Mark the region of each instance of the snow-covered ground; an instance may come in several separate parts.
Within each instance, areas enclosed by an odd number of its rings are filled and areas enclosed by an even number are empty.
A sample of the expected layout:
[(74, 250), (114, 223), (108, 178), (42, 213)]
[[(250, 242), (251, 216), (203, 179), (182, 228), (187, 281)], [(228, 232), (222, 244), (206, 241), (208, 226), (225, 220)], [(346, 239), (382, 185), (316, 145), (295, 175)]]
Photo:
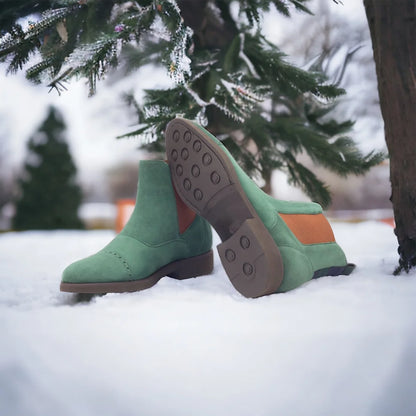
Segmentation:
[(111, 294), (82, 301), (75, 296), (59, 292), (60, 273), (66, 265), (99, 249), (114, 236), (110, 231), (70, 231), (7, 233), (0, 236), (0, 416), (97, 416), (204, 415), (251, 416), (255, 415), (310, 416), (410, 416), (416, 414), (416, 272), (394, 278), (391, 274), (397, 262), (396, 244), (392, 228), (376, 221), (357, 224), (334, 223), (335, 235), (351, 260), (359, 266), (349, 277), (325, 277), (308, 283), (294, 291), (253, 300), (245, 299), (232, 289), (216, 254), (214, 274), (181, 282), (166, 277), (150, 290), (129, 294)]

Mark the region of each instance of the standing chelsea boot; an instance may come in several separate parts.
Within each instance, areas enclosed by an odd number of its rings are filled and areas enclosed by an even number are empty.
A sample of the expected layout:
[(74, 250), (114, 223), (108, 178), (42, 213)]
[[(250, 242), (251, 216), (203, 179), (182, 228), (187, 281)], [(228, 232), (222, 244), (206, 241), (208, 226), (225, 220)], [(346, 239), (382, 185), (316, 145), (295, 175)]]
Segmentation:
[(336, 242), (330, 225), (323, 215), (321, 206), (315, 203), (303, 203), (279, 201), (264, 193), (243, 171), (220, 141), (199, 125), (186, 119), (176, 118), (168, 124), (166, 132), (166, 149), (174, 185), (181, 198), (200, 215), (208, 220), (215, 229), (223, 242), (218, 247), (219, 254), (225, 270), (235, 288), (246, 297), (254, 297), (291, 290), (313, 278), (328, 275), (350, 274), (355, 265), (348, 264), (341, 248)]
[(146, 289), (157, 283), (162, 277), (167, 276), (179, 279), (184, 279), (211, 273), (213, 266), (212, 240), (211, 227), (206, 220), (197, 215), (183, 203), (174, 190), (168, 165), (162, 161), (141, 161), (139, 167), (139, 177), (137, 197), (135, 208), (128, 222), (123, 229), (110, 243), (97, 253), (70, 265), (64, 270), (60, 290), (65, 292), (86, 293), (130, 292)]

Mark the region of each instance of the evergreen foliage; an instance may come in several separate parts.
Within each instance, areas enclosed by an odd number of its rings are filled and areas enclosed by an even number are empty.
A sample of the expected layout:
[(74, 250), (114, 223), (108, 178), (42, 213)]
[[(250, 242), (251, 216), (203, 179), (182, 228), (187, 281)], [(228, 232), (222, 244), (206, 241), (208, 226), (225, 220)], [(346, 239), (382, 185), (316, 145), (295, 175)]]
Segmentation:
[[(293, 9), (309, 12), (306, 6), (308, 0), (206, 0), (140, 0), (135, 2), (110, 0), (50, 0), (39, 19), (24, 29), (16, 23), (0, 40), (0, 57), (9, 59), (9, 71), (15, 71), (23, 67), (32, 53), (39, 52), (39, 61), (26, 70), (27, 77), (36, 82), (46, 81), (50, 87), (62, 91), (64, 82), (72, 77), (85, 77), (88, 81), (91, 95), (95, 92), (97, 81), (112, 68), (127, 72), (136, 70), (146, 64), (164, 65), (174, 81), (174, 87), (162, 90), (147, 90), (143, 102), (138, 103), (130, 93), (125, 100), (136, 108), (138, 117), (138, 127), (121, 137), (140, 136), (148, 150), (163, 151), (163, 134), (166, 124), (177, 115), (196, 120), (221, 138), (236, 158), (252, 176), (262, 177), (268, 184), (273, 169), (281, 169), (287, 172), (291, 182), (301, 187), (315, 200), (326, 206), (330, 203), (329, 189), (300, 160), (299, 156), (307, 154), (315, 164), (324, 166), (341, 175), (362, 174), (383, 159), (383, 155), (374, 153), (363, 155), (348, 134), (353, 124), (349, 120), (340, 122), (331, 117), (331, 111), (344, 91), (328, 81), (322, 69), (316, 66), (305, 70), (290, 64), (282, 51), (261, 34), (261, 15), (272, 7), (288, 17)], [(233, 4), (239, 6), (238, 18), (232, 10)]]
[(30, 139), (28, 143), (28, 149), (29, 153), (25, 165), (23, 177), (19, 180), (21, 192), (20, 196), (16, 202), (16, 211), (13, 221), (13, 228), (17, 230), (38, 229), (75, 229), (84, 227), (77, 214), (82, 197), (80, 188), (75, 182), (76, 168), (73, 162), (64, 136), (66, 125), (57, 110), (51, 107), (47, 117), (37, 131)]
[(7, 128), (7, 123), (4, 117), (0, 115), (0, 225), (1, 223), (1, 213), (3, 206), (10, 202), (12, 195), (12, 183), (13, 181), (10, 167), (8, 165), (7, 161), (8, 157)]

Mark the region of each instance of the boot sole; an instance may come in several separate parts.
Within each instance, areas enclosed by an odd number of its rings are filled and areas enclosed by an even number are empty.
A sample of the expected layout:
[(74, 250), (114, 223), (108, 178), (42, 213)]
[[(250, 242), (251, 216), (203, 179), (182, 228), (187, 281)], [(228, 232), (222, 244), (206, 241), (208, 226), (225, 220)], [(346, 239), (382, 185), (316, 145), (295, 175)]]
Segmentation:
[(168, 125), (166, 132), (166, 149), (173, 182), (180, 197), (195, 211), (213, 226), (223, 242), (217, 248), (224, 268), (233, 286), (245, 297), (257, 297), (277, 292), (283, 278), (283, 264), (280, 251), (243, 190), (231, 161), (218, 145), (210, 137), (191, 122), (183, 119), (174, 119)]
[(162, 278), (166, 276), (176, 279), (182, 280), (212, 273), (213, 267), (213, 251), (211, 250), (208, 252), (197, 256), (175, 261), (164, 266), (148, 277), (143, 279), (137, 280), (119, 282), (97, 283), (70, 283), (62, 282), (60, 285), (60, 291), (64, 292), (94, 294), (117, 293), (140, 291), (152, 287)]

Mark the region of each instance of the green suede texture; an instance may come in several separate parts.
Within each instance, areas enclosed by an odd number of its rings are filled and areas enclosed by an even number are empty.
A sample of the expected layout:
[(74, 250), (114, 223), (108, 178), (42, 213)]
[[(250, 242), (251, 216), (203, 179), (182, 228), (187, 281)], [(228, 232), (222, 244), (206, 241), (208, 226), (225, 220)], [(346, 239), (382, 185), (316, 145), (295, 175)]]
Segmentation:
[(120, 234), (129, 236), (136, 238), (139, 236), (140, 241), (150, 245), (156, 245), (167, 241), (176, 239), (178, 232), (178, 223), (177, 219), (175, 198), (168, 164), (161, 161), (141, 161), (139, 167), (139, 173), (138, 190), (135, 207), (131, 218)]
[(208, 222), (201, 217), (196, 216), (193, 222), (183, 234), (179, 234), (178, 219), (175, 197), (168, 165), (162, 161), (141, 161), (139, 167), (139, 179), (136, 206), (128, 222), (124, 228), (110, 243), (97, 253), (70, 265), (64, 270), (62, 281), (68, 283), (100, 283), (126, 281), (142, 279), (147, 277), (162, 267), (174, 261), (199, 255), (208, 252), (212, 246), (212, 238), (211, 227)]
[(319, 204), (276, 200), (262, 191), (245, 173), (222, 143), (202, 127), (194, 123), (201, 131), (209, 136), (214, 142), (220, 146), (230, 160), (237, 174), (240, 184), (260, 218), (272, 236), (281, 253), (284, 266), (284, 279), (277, 292), (283, 292), (294, 289), (312, 278), (315, 271), (334, 266), (345, 266), (347, 262), (344, 252), (336, 242), (306, 245), (299, 242), (299, 241), (288, 227), (279, 214), (306, 214), (315, 215), (322, 214), (322, 209)]
[(313, 275), (313, 271), (311, 263), (307, 256), (299, 250), (290, 246), (278, 246), (283, 260), (284, 272), (284, 278), (282, 283), (278, 289), (278, 292), (285, 292), (294, 289), (310, 280)]

